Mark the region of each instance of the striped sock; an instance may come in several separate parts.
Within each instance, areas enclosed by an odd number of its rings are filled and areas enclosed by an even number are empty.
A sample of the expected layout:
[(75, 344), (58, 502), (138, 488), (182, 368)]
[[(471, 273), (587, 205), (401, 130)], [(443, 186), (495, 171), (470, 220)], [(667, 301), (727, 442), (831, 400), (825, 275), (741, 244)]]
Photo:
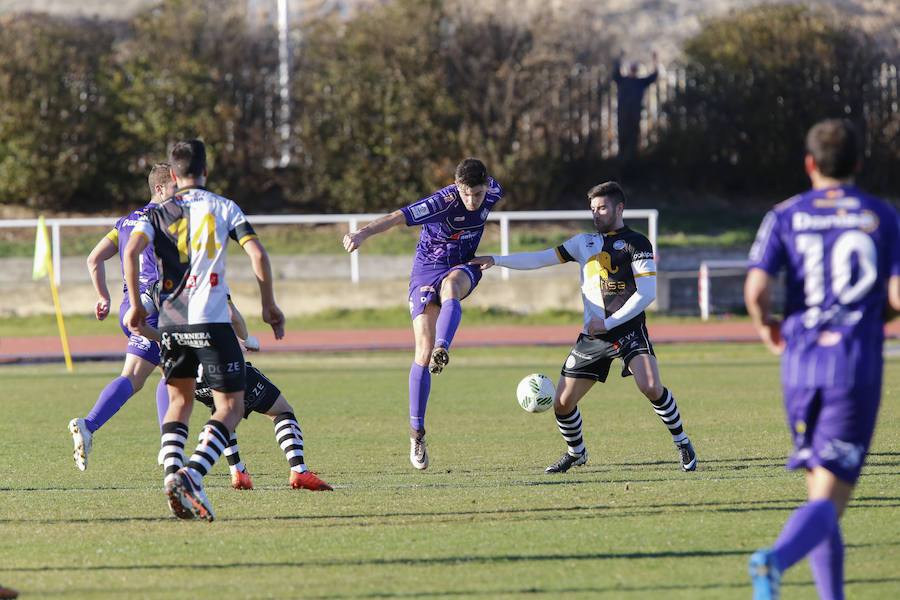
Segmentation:
[(164, 468), (165, 477), (173, 474), (184, 466), (184, 449), (188, 434), (188, 426), (182, 422), (172, 422), (162, 423), (161, 434), (161, 449), (159, 455), (159, 462)]
[(302, 431), (298, 423), (294, 414), (290, 412), (287, 412), (277, 415), (274, 420), (275, 436), (277, 441), (290, 465), (292, 471), (302, 473), (308, 470), (304, 461), (304, 452)]
[(661, 396), (657, 401), (651, 401), (654, 410), (669, 430), (675, 443), (688, 439), (683, 430), (683, 425), (674, 395), (665, 387)]
[(579, 456), (585, 452), (585, 446), (583, 442), (582, 425), (582, 420), (579, 408), (577, 406), (572, 412), (566, 415), (555, 414), (556, 420), (559, 430), (568, 446), (568, 453), (572, 456)]
[(228, 462), (230, 471), (232, 473), (246, 471), (246, 467), (242, 461), (239, 453), (240, 451), (236, 435), (237, 434), (233, 432), (230, 437), (229, 445), (225, 448), (223, 453)]
[(195, 483), (199, 484), (203, 477), (207, 474), (223, 452), (231, 436), (224, 424), (216, 420), (211, 419), (204, 425), (199, 436), (199, 443), (187, 464), (187, 470)]

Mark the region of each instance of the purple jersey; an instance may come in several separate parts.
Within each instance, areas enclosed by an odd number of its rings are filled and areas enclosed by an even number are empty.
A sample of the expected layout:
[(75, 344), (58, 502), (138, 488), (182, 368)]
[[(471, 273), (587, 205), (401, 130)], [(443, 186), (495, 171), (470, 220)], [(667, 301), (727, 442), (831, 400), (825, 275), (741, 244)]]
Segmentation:
[(455, 183), (446, 187), (423, 199), (417, 201), (401, 209), (409, 226), (422, 225), (421, 233), (417, 248), (413, 266), (413, 273), (447, 268), (466, 263), (474, 257), (490, 212), (503, 195), (502, 187), (492, 178), (488, 178), (487, 192), (481, 207), (476, 211), (469, 211), (462, 202)]
[(774, 277), (784, 266), (786, 273), (785, 319), (782, 328), (786, 349), (782, 361), (782, 378), (785, 388), (848, 388), (881, 380), (883, 364), (882, 353), (888, 278), (900, 274), (900, 229), (896, 210), (888, 204), (851, 186), (807, 191), (780, 204), (764, 217), (750, 254), (750, 267), (762, 269)]
[[(134, 211), (127, 216), (119, 219), (112, 230), (107, 234), (107, 238), (118, 246), (120, 261), (131, 235), (132, 231), (138, 220), (150, 210), (159, 205), (151, 203)], [(143, 293), (159, 279), (159, 274), (152, 244), (147, 246), (139, 257), (139, 293)], [(128, 300), (128, 293), (127, 284), (123, 282), (123, 290), (126, 304)], [(122, 270), (124, 281), (124, 266)]]

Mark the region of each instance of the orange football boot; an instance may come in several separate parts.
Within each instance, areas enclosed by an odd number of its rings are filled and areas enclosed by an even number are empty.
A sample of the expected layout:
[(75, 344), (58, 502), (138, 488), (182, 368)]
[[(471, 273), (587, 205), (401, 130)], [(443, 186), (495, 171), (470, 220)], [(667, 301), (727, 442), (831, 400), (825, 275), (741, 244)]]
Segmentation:
[(252, 480), (248, 471), (236, 471), (231, 473), (231, 486), (237, 490), (251, 490), (254, 488)]
[(290, 484), (293, 489), (306, 489), (314, 491), (333, 491), (333, 488), (311, 471), (300, 473), (292, 470), (290, 474)]

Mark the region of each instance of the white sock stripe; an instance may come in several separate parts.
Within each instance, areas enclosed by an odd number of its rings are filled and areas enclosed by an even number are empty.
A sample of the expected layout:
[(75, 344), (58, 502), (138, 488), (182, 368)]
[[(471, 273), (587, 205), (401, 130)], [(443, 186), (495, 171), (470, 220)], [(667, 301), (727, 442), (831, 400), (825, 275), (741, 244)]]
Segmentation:
[(225, 448), (229, 443), (229, 439), (227, 439), (215, 428), (211, 426), (207, 426), (202, 429), (197, 440), (201, 442), (206, 441), (211, 444), (214, 443), (221, 449)]
[(674, 399), (669, 399), (671, 400), (667, 401), (660, 405), (653, 405), (653, 407), (656, 412), (661, 412), (659, 411), (665, 412), (669, 410), (674, 406), (676, 406)]
[(560, 432), (579, 430), (582, 428), (582, 422), (580, 419), (578, 422), (570, 425), (557, 425)]
[(162, 444), (169, 442), (179, 442), (183, 445), (187, 438), (187, 436), (179, 433), (164, 433), (161, 437)]
[(660, 416), (670, 415), (678, 412), (678, 407), (673, 404), (666, 409), (660, 408), (654, 408), (653, 411)]
[(189, 462), (195, 463), (201, 466), (206, 474), (208, 473), (212, 467), (214, 463), (209, 461), (202, 455), (194, 453), (196, 454), (192, 455)]
[(286, 419), (277, 423), (275, 426), (276, 433), (281, 431), (282, 429), (295, 427), (299, 429), (299, 425), (298, 422), (292, 419)]
[(285, 454), (286, 458), (289, 459), (296, 457), (304, 457), (304, 453), (302, 449), (298, 450), (296, 450), (286, 451)]
[(234, 444), (229, 446), (224, 449), (223, 454), (226, 456), (231, 456), (239, 453), (239, 446), (236, 444)]
[(576, 408), (573, 414), (565, 417), (559, 416), (561, 415), (556, 415), (556, 419), (557, 423), (571, 423), (580, 418), (580, 410)]
[(674, 414), (667, 416), (669, 417), (664, 417), (660, 414), (659, 420), (666, 424), (673, 423), (681, 419), (681, 415), (679, 415), (677, 409)]
[(673, 418), (678, 416), (679, 414), (677, 407), (676, 407), (671, 410), (666, 412), (657, 412), (657, 415), (663, 420), (670, 420)]
[(667, 427), (671, 430), (674, 430), (680, 428), (678, 427), (683, 427), (683, 425), (681, 419), (679, 418), (676, 423), (670, 424), (667, 423)]
[(298, 442), (294, 439), (289, 439), (279, 444), (281, 449), (286, 452), (289, 448), (296, 447), (303, 448), (303, 444)]

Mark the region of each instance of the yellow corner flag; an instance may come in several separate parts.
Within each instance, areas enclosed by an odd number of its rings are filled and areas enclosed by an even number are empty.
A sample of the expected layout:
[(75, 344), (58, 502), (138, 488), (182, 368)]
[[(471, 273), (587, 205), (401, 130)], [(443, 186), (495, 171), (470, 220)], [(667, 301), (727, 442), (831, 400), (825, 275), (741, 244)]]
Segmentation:
[(57, 289), (53, 269), (50, 243), (43, 214), (38, 219), (35, 243), (35, 251), (33, 269), (33, 279), (37, 280), (47, 276), (50, 284), (65, 361), (66, 367), (69, 372), (73, 372), (73, 366)]

